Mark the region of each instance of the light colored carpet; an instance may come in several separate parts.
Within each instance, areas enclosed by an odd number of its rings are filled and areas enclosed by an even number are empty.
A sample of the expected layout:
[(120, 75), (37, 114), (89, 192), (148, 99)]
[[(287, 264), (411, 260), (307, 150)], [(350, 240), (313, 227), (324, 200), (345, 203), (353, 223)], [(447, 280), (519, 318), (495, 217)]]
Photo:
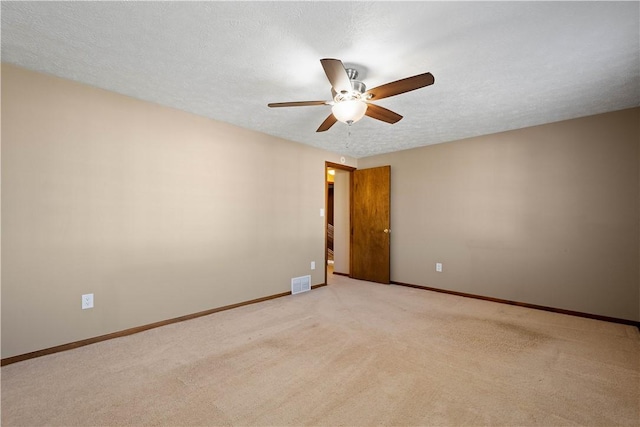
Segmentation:
[(77, 425), (239, 425), (456, 425), (554, 426), (567, 425), (640, 425), (640, 335), (637, 328), (397, 286), (379, 285), (336, 276), (328, 287), (215, 314), (134, 335), (2, 367), (2, 426)]

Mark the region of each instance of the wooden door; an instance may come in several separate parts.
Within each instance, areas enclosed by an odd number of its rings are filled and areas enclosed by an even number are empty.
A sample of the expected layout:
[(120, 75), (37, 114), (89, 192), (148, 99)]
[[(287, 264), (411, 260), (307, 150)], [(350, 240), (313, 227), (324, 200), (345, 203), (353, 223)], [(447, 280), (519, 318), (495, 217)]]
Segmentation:
[(353, 175), (351, 238), (351, 264), (350, 275), (354, 278), (388, 284), (390, 280), (390, 166), (375, 167), (377, 168), (354, 170)]

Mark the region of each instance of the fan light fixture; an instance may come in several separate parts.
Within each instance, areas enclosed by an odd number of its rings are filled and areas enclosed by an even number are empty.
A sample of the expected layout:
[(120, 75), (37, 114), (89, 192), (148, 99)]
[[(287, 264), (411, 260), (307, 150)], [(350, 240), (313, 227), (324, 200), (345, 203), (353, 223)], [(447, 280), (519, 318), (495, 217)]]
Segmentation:
[(365, 115), (377, 120), (391, 124), (397, 123), (403, 116), (369, 101), (374, 101), (408, 92), (431, 85), (435, 81), (433, 75), (428, 72), (381, 85), (369, 90), (362, 81), (357, 80), (358, 74), (357, 70), (350, 68), (345, 68), (343, 63), (339, 59), (323, 58), (320, 62), (331, 85), (333, 98), (331, 101), (297, 101), (291, 102), (269, 103), (267, 107), (291, 107), (332, 105), (332, 113), (322, 123), (315, 132), (323, 132), (328, 130), (338, 121), (350, 125), (358, 121)]
[(336, 119), (339, 121), (350, 125), (360, 120), (365, 115), (367, 108), (367, 103), (357, 99), (353, 100), (346, 100), (335, 103), (332, 107), (332, 112)]

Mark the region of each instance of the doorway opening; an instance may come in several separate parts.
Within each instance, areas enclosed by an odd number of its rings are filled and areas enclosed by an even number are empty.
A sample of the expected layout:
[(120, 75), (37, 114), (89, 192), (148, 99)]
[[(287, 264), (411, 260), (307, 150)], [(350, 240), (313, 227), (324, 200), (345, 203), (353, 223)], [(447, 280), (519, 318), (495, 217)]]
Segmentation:
[(333, 163), (326, 161), (325, 174), (326, 189), (325, 196), (325, 231), (325, 283), (330, 284), (334, 274), (349, 276), (350, 268), (350, 232), (351, 210), (350, 204), (351, 192), (351, 174), (356, 168)]

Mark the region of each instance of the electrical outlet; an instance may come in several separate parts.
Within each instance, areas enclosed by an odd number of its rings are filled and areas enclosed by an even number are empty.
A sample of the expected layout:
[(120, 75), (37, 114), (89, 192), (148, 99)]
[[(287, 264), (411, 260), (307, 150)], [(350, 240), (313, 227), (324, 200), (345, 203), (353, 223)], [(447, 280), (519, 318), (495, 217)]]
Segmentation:
[(441, 272), (443, 271), (443, 267), (442, 263), (436, 263), (436, 272)]
[(94, 307), (94, 294), (86, 294), (82, 295), (82, 309), (89, 309)]
[(316, 267), (315, 262), (316, 261), (311, 261), (311, 270), (315, 270)]

